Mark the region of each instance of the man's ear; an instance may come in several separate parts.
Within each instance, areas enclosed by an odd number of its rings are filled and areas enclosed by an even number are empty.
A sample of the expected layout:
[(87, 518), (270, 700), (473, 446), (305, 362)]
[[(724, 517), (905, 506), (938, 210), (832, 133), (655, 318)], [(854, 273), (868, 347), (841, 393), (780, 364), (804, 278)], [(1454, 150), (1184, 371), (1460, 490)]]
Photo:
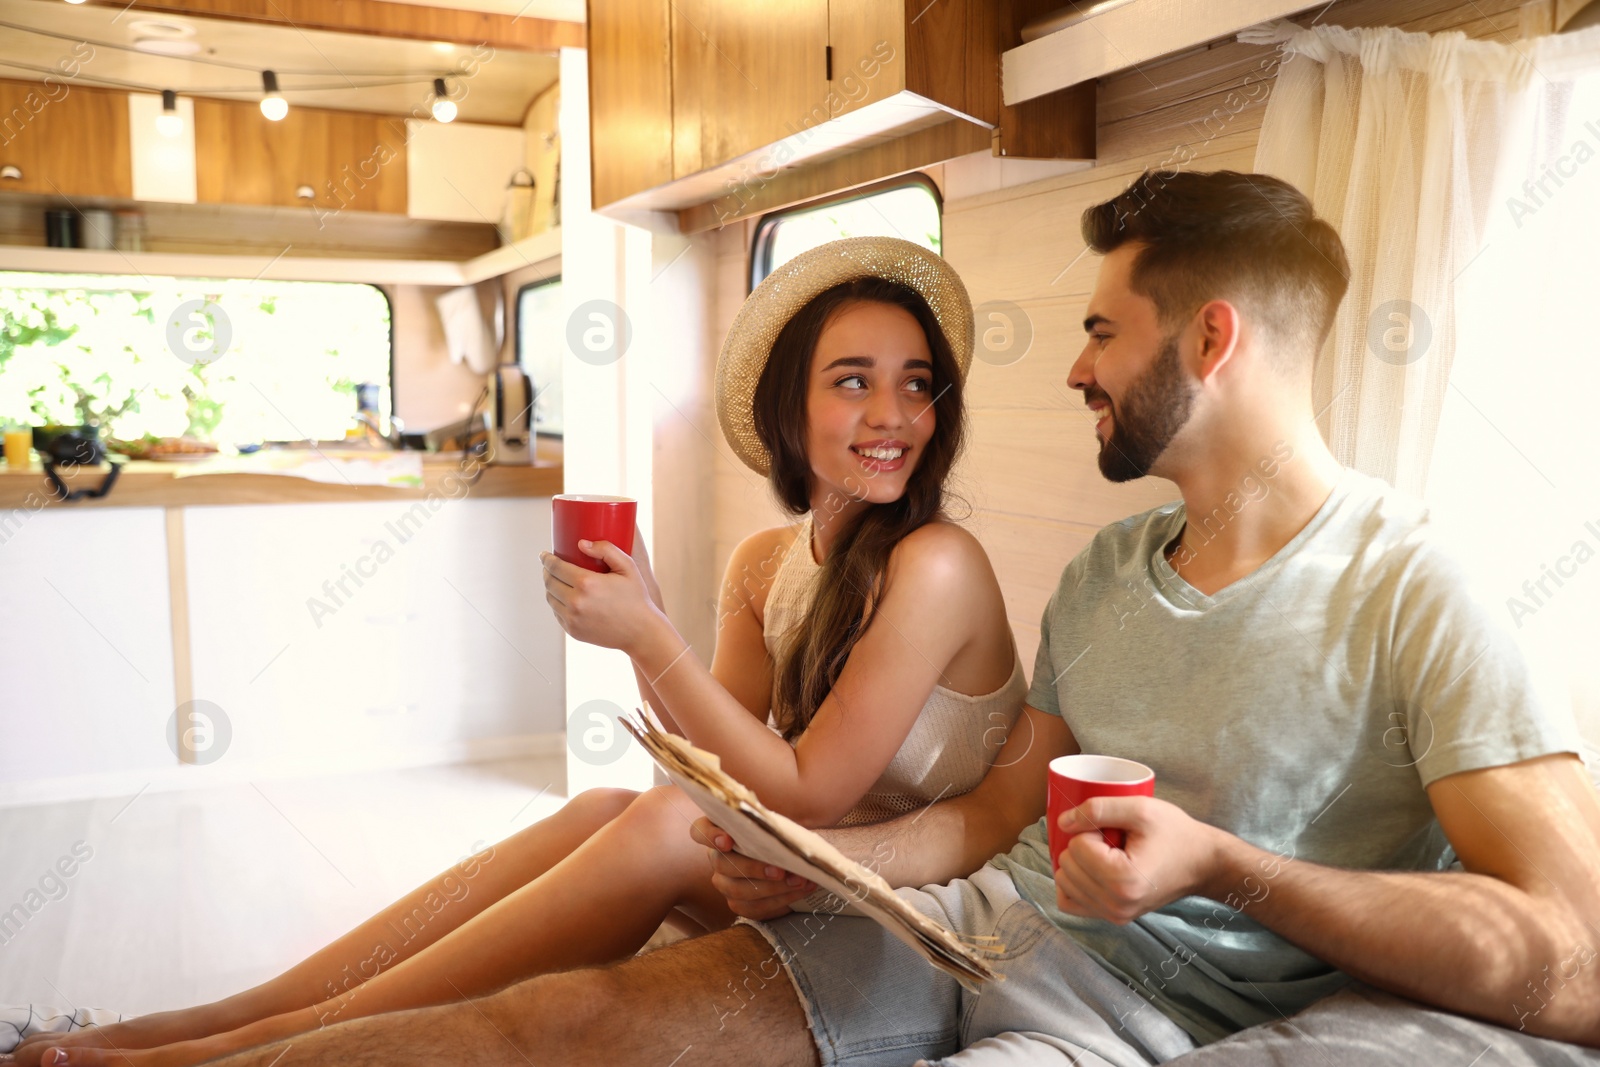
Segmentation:
[(1190, 323), (1196, 342), (1193, 371), (1203, 384), (1207, 382), (1234, 356), (1242, 337), (1243, 321), (1237, 307), (1229, 301), (1217, 299), (1207, 302), (1198, 309)]

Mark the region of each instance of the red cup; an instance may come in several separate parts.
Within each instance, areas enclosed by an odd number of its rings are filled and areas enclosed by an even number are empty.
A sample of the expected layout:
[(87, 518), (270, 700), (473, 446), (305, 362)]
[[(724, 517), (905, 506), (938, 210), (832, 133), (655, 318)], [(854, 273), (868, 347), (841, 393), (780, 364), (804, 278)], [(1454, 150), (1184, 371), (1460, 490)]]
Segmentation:
[[(1135, 761), (1103, 755), (1078, 754), (1053, 758), (1048, 768), (1047, 828), (1052, 869), (1058, 867), (1060, 854), (1074, 834), (1064, 832), (1057, 827), (1060, 816), (1095, 796), (1153, 796), (1155, 777), (1151, 768)], [(1102, 836), (1113, 848), (1124, 848), (1125, 834), (1121, 829), (1107, 828), (1101, 831)]]
[(633, 498), (599, 495), (565, 494), (553, 497), (553, 551), (562, 560), (604, 574), (610, 570), (603, 561), (586, 555), (578, 547), (578, 540), (607, 541), (631, 556), (636, 520), (637, 503)]

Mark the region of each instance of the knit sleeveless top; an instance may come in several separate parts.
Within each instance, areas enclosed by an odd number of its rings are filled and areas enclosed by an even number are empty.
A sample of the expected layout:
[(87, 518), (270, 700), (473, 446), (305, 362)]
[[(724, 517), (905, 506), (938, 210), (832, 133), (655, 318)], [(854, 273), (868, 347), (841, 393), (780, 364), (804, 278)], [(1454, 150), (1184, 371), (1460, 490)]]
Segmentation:
[[(936, 685), (902, 745), (878, 780), (838, 825), (848, 826), (879, 822), (921, 809), (935, 801), (965, 794), (979, 784), (1022, 709), (1028, 689), (1021, 662), (1014, 652), (1014, 668), (1007, 682), (997, 691), (976, 697)], [(776, 572), (767, 598), (763, 622), (764, 643), (774, 660), (805, 616), (815, 594), (822, 569), (812, 552), (812, 518), (808, 514)]]

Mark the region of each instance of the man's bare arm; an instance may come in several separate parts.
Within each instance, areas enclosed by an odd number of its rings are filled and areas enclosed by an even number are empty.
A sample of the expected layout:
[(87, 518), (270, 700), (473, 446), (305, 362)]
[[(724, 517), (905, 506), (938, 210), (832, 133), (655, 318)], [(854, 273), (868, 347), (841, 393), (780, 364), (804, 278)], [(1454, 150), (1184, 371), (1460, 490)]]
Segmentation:
[[(995, 855), (1012, 847), (1021, 831), (1045, 814), (1047, 765), (1054, 757), (1077, 752), (1077, 744), (1061, 718), (1025, 706), (979, 787), (962, 796), (937, 801), (922, 810), (883, 823), (821, 831), (825, 837), (848, 856), (876, 871), (894, 887), (943, 883), (972, 873)], [(694, 837), (715, 850), (712, 881), (736, 914), (755, 919), (773, 918), (788, 911), (791, 904), (816, 888), (809, 883), (785, 880), (785, 873), (729, 851), (733, 842), (704, 818), (695, 824)]]
[(1277, 856), (1191, 818), (1171, 804), (1148, 798), (1095, 798), (1062, 819), (1070, 833), (1100, 825), (1128, 829), (1128, 851), (1110, 849), (1095, 833), (1078, 833), (1064, 852), (1057, 874), (1058, 904), (1071, 913), (1125, 922), (1185, 895), (1199, 894), (1241, 910), (1306, 952), (1372, 985), (1456, 1012), (1546, 1037), (1600, 1047), (1600, 799), (1576, 757), (1563, 754), (1443, 777), (1427, 789), (1434, 810), (1465, 872), (1399, 872), (1337, 869)]
[[(1543, 1036), (1600, 1047), (1600, 800), (1577, 758), (1561, 755), (1444, 777), (1428, 788), (1431, 803), (1466, 872), (1404, 873), (1344, 871), (1291, 861), (1277, 877), (1263, 883), (1264, 895), (1243, 910), (1300, 947), (1370, 984), (1451, 1010)], [(1230, 863), (1236, 873), (1261, 860), (1246, 845)]]

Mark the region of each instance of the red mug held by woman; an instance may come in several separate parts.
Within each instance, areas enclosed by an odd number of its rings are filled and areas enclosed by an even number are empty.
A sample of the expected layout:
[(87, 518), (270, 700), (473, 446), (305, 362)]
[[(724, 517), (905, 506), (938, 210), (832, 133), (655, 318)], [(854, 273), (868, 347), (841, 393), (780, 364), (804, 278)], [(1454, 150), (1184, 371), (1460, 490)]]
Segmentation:
[(578, 547), (578, 540), (607, 541), (631, 555), (636, 521), (637, 501), (627, 497), (583, 494), (561, 494), (552, 499), (553, 553), (563, 560), (596, 572), (606, 573), (609, 569), (603, 561), (585, 554)]

